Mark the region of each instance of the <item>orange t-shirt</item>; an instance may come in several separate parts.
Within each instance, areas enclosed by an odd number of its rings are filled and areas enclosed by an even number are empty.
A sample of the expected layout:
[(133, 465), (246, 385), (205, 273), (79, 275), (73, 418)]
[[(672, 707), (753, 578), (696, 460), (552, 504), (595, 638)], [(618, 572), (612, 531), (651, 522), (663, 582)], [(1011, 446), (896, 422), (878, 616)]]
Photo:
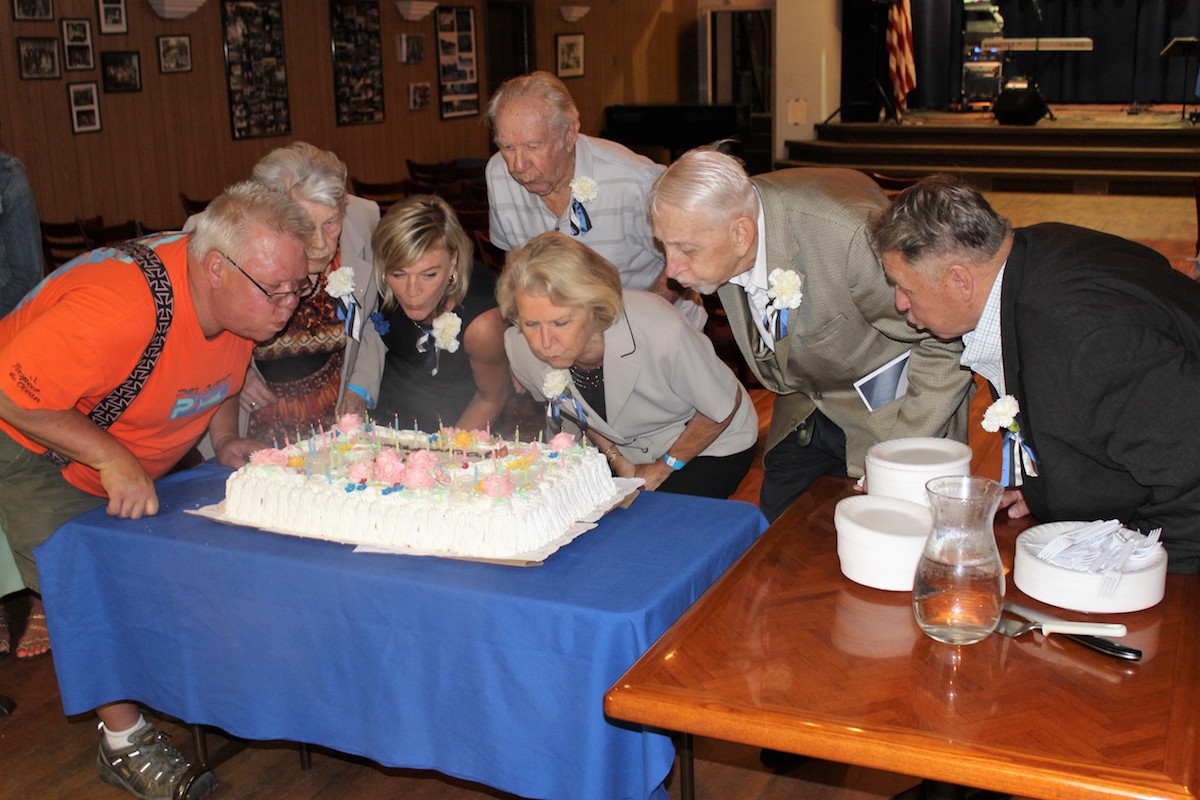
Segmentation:
[[(0, 318), (0, 388), (14, 404), (26, 409), (76, 409), (85, 415), (127, 378), (153, 336), (155, 313), (149, 286), (140, 268), (122, 253), (104, 247), (52, 273), (6, 317)], [(226, 398), (240, 391), (255, 342), (224, 331), (209, 341), (200, 328), (187, 278), (186, 235), (168, 234), (146, 241), (166, 266), (174, 294), (174, 314), (159, 360), (138, 395), (107, 431), (132, 452), (153, 479), (163, 476), (204, 435), (212, 415)], [(64, 478), (79, 489), (100, 496), (105, 494), (95, 469), (76, 462), (63, 469)], [(35, 454), (46, 450), (0, 419), (0, 429)]]

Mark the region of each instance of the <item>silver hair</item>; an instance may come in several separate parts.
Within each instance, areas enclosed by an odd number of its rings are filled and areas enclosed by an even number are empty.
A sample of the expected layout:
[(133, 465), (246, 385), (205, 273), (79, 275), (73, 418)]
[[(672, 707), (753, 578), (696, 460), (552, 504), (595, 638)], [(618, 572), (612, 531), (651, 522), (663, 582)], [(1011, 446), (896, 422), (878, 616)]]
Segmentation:
[(899, 252), (913, 266), (954, 254), (976, 262), (986, 261), (999, 250), (1012, 229), (1009, 221), (994, 210), (980, 192), (958, 178), (946, 175), (936, 175), (924, 179), (898, 194), (890, 206), (876, 213), (869, 222), (868, 233), (878, 253)]
[(719, 150), (721, 142), (688, 151), (667, 168), (657, 179), (649, 195), (649, 208), (652, 215), (658, 213), (660, 206), (669, 206), (685, 211), (694, 211), (700, 208), (734, 217), (740, 215), (757, 216), (757, 197), (749, 177), (740, 160)]
[(195, 227), (188, 240), (188, 253), (191, 260), (200, 261), (211, 251), (226, 253), (237, 252), (263, 230), (278, 235), (294, 238), (303, 244), (311, 238), (314, 226), (311, 216), (291, 195), (254, 180), (247, 180), (230, 186), (210, 202), (204, 211), (195, 216)]
[(521, 99), (534, 99), (544, 104), (547, 114), (547, 123), (551, 131), (564, 137), (573, 123), (579, 120), (579, 113), (574, 101), (566, 87), (556, 76), (544, 71), (536, 71), (504, 81), (490, 99), (486, 117), (494, 133), (498, 114), (506, 104)]
[(258, 161), (252, 172), (253, 178), (273, 188), (290, 193), (298, 200), (317, 203), (344, 212), (348, 199), (346, 183), (348, 172), (346, 165), (332, 152), (320, 149), (306, 142), (295, 142), (289, 145), (275, 149)]

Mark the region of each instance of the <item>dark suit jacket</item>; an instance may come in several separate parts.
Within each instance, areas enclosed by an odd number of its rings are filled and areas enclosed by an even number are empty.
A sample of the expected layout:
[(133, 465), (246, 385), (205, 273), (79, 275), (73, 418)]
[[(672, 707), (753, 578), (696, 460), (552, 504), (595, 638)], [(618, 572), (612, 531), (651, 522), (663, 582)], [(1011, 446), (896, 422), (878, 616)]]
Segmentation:
[(1025, 479), (1024, 494), (1033, 514), (1041, 521), (1116, 518), (1145, 530), (1161, 525), (1171, 571), (1200, 571), (1200, 286), (1172, 268), (1161, 255), (1134, 242), (1063, 224), (1044, 224), (1018, 230), (1003, 276), (1001, 323), (1006, 390), (1018, 399), (1021, 431), (1039, 458), (1038, 477)]
[[(800, 306), (789, 315), (788, 335), (776, 344), (776, 352), (764, 351), (744, 289), (727, 283), (718, 292), (741, 352), (761, 384), (777, 394), (765, 447), (768, 452), (818, 408), (845, 432), (848, 474), (861, 477), (866, 450), (877, 441), (912, 436), (949, 436), (965, 443), (968, 399), (973, 376), (959, 365), (961, 342), (941, 342), (912, 328), (895, 308), (895, 296), (864, 230), (868, 217), (888, 202), (879, 188), (862, 173), (845, 169), (789, 169), (754, 177), (763, 204), (768, 269), (790, 269), (802, 275), (804, 296)], [(870, 413), (854, 389), (853, 382), (910, 350), (908, 394)]]

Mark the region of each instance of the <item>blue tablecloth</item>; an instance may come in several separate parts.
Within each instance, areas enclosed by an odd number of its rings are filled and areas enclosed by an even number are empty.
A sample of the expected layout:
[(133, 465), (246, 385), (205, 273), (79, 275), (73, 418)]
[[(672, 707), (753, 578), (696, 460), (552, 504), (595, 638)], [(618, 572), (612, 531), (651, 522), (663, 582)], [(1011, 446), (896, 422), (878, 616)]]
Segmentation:
[(646, 798), (658, 792), (675, 756), (669, 738), (604, 718), (601, 701), (606, 690), (766, 528), (758, 509), (748, 504), (643, 492), (629, 509), (618, 509), (540, 566), (521, 568), (433, 558), (354, 553), (349, 546), (271, 534), (182, 513), (220, 500), (228, 469), (207, 465), (160, 481), (161, 514), (138, 521), (114, 520), (98, 508), (66, 524), (36, 551), (65, 712), (73, 715), (119, 699), (132, 699), (187, 721), (213, 725), (245, 739), (303, 741), (370, 758), (384, 765), (432, 769), (532, 798)]

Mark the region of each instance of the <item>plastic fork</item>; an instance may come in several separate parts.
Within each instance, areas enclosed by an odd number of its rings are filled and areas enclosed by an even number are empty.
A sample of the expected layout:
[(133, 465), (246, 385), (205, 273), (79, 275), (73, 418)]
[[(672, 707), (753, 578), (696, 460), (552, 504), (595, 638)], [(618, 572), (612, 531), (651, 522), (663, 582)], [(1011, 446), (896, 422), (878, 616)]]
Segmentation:
[(1102, 578), (1100, 588), (1100, 595), (1104, 597), (1112, 597), (1115, 593), (1123, 576), (1123, 569), (1127, 561), (1138, 545), (1142, 536), (1135, 534), (1124, 541), (1117, 557), (1104, 567), (1102, 571)]

